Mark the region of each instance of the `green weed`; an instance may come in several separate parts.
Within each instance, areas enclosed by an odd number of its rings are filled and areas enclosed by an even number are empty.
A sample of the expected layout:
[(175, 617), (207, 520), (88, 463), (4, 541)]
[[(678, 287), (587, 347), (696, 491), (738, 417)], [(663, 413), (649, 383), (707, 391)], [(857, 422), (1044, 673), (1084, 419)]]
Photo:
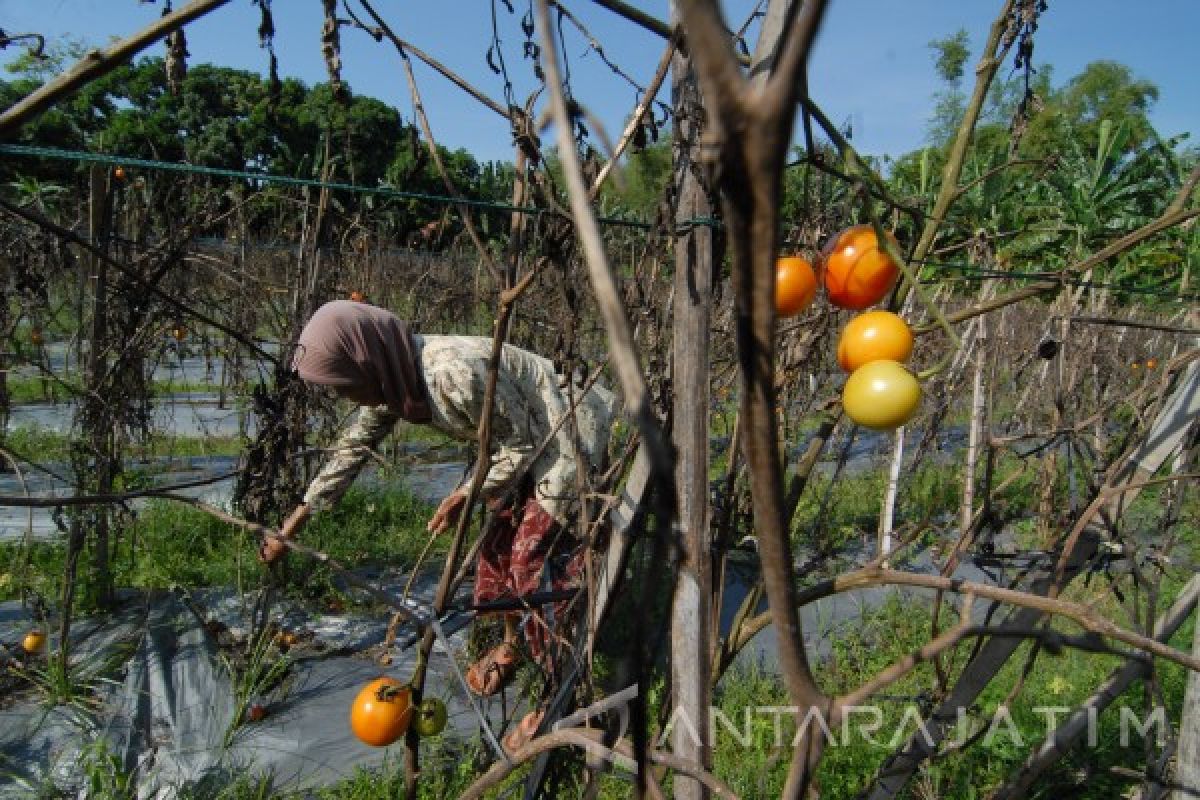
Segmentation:
[[(199, 510), (175, 502), (155, 500), (139, 511), (121, 535), (112, 564), (116, 586), (149, 589), (187, 587), (245, 585), (262, 579), (263, 571), (256, 558), (258, 539)], [(424, 525), (432, 509), (400, 488), (351, 489), (335, 508), (315, 516), (302, 535), (302, 543), (325, 552), (345, 566), (384, 565), (394, 567), (412, 566), (428, 538)], [(29, 587), (44, 596), (58, 596), (66, 551), (62, 541), (32, 542), (26, 552), (19, 544), (0, 544), (0, 562), (16, 564), (28, 556)], [(302, 571), (290, 566), (293, 589), (305, 598), (319, 598), (334, 590), (336, 582), (328, 566), (305, 564)], [(10, 580), (0, 584), (0, 600), (18, 597), (22, 587), (18, 580)], [(444, 551), (449, 541), (439, 541), (431, 558)], [(299, 555), (290, 560), (299, 564)]]

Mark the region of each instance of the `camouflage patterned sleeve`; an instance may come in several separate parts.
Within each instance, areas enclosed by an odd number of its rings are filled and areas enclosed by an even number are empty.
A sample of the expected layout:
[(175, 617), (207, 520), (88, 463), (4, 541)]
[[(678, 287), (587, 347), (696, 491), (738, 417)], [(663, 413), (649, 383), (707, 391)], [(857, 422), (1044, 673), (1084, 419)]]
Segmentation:
[(528, 469), (532, 462), (532, 456), (536, 448), (531, 445), (519, 446), (498, 445), (492, 456), (492, 464), (487, 474), (481, 490), (484, 497), (491, 497), (496, 495), (499, 490), (505, 488), (514, 475), (518, 475)]
[(345, 430), (331, 449), (332, 453), (305, 493), (304, 500), (315, 512), (329, 508), (339, 500), (357, 476), (379, 443), (383, 440), (400, 417), (384, 406), (362, 408), (351, 426)]

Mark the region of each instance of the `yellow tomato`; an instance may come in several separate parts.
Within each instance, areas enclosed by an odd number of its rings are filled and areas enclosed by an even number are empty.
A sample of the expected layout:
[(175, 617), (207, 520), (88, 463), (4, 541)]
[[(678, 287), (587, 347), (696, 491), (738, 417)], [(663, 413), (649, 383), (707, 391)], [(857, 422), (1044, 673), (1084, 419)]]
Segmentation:
[(46, 636), (41, 630), (31, 630), (24, 638), (22, 642), (22, 647), (27, 653), (32, 655), (42, 652), (45, 646)]
[(886, 311), (870, 311), (853, 318), (843, 330), (839, 340), (837, 351), (838, 362), (845, 371), (851, 372), (868, 363), (879, 360), (889, 360), (903, 363), (907, 361), (913, 350), (913, 334), (905, 321), (896, 314)]
[(860, 426), (876, 430), (891, 430), (907, 422), (915, 413), (920, 403), (921, 389), (915, 377), (899, 363), (887, 359), (866, 364), (854, 371), (847, 380), (843, 390), (843, 407), (849, 417)]

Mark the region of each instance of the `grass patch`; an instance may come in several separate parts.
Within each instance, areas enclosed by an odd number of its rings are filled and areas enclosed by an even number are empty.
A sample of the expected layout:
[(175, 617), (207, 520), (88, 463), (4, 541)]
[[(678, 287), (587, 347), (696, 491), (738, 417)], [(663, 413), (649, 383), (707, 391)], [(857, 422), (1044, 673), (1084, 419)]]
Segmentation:
[[(1045, 735), (1048, 707), (1075, 708), (1123, 661), (1117, 657), (1066, 648), (1060, 656), (1041, 654), (1019, 696), (1003, 712), (999, 709), (1016, 682), (1031, 648), (1023, 644), (977, 701), (971, 716), (972, 733), (982, 726), (985, 734), (971, 747), (924, 765), (901, 797), (981, 797), (1003, 782)], [(783, 715), (777, 733), (774, 714), (756, 711), (746, 716), (745, 709), (791, 705), (779, 678), (750, 669), (730, 671), (719, 688), (715, 703), (732, 728), (716, 727), (715, 772), (745, 798), (778, 796), (786, 777), (795, 727), (794, 717)], [(880, 709), (881, 719), (865, 713), (852, 716), (846, 740), (840, 727), (832, 731), (838, 743), (827, 748), (818, 775), (822, 798), (853, 798), (869, 782), (885, 757), (917, 729), (915, 714), (928, 712), (934, 681), (932, 668), (920, 668), (869, 702)], [(1108, 772), (1114, 765), (1140, 772), (1145, 764), (1144, 742), (1132, 718), (1142, 723), (1145, 686), (1136, 682), (1097, 721), (1095, 747), (1076, 748), (1039, 782), (1039, 787), (1071, 787), (1073, 797), (1101, 800), (1121, 796), (1131, 783)], [(827, 692), (842, 694), (928, 641), (928, 615), (912, 613), (912, 601), (896, 595), (865, 615), (832, 642), (832, 656), (816, 669), (819, 682)], [(1186, 682), (1185, 669), (1160, 660), (1157, 673), (1170, 722), (1178, 725)], [(1184, 625), (1171, 642), (1185, 651), (1190, 645), (1194, 622)], [(1054, 628), (1075, 633), (1074, 625), (1056, 622)], [(1128, 708), (1124, 736), (1122, 741), (1122, 707)], [(955, 728), (950, 741), (964, 738)], [(1119, 614), (1111, 601), (1107, 612)]]
[[(9, 404), (14, 405), (36, 403), (54, 403), (67, 401), (83, 393), (83, 388), (76, 380), (78, 376), (70, 373), (66, 373), (55, 378), (32, 375), (9, 375), (5, 383)], [(199, 393), (218, 393), (221, 388), (220, 384), (206, 381), (154, 380), (151, 385), (151, 396), (158, 398), (176, 394)]]
[[(880, 470), (868, 470), (848, 475), (843, 474), (835, 481), (826, 473), (817, 473), (812, 476), (797, 508), (792, 527), (793, 537), (822, 552), (840, 549), (854, 540), (872, 538), (877, 530), (886, 486), (886, 475)], [(933, 522), (957, 512), (961, 499), (960, 479), (955, 466), (927, 463), (915, 471), (902, 475), (896, 507), (895, 524)]]
[[(152, 433), (145, 442), (131, 444), (129, 448), (129, 472), (137, 472), (136, 460), (153, 458), (178, 457), (230, 456), (239, 454), (245, 448), (245, 442), (240, 436), (217, 436), (197, 437), (175, 436), (162, 433)], [(18, 456), (30, 462), (41, 464), (64, 463), (69, 460), (71, 443), (78, 437), (35, 425), (14, 428), (3, 434), (3, 445)]]
[[(264, 579), (263, 569), (256, 560), (257, 538), (193, 508), (169, 501), (152, 501), (124, 526), (112, 564), (116, 586), (147, 589), (233, 585), (245, 588)], [(406, 491), (396, 488), (351, 489), (336, 508), (315, 517), (301, 537), (304, 544), (322, 550), (347, 567), (383, 565), (398, 567), (412, 566), (428, 537), (424, 527), (432, 509)], [(0, 563), (13, 564), (13, 579), (0, 584), (0, 600), (17, 598), (22, 582), (45, 597), (59, 597), (66, 549), (62, 541), (34, 542), (27, 551), (29, 568), (21, 569), (26, 552), (20, 544), (0, 544)], [(334, 580), (330, 568), (303, 562), (299, 556), (293, 556), (288, 567), (290, 583), (303, 598), (319, 599), (334, 589)], [(435, 556), (449, 543), (441, 542)], [(81, 570), (85, 587), (89, 577)], [(81, 564), (89, 563), (87, 553)]]
[(10, 405), (64, 401), (72, 396), (74, 387), (69, 386), (57, 380), (38, 376), (15, 376), (9, 373), (5, 382), (5, 387)]

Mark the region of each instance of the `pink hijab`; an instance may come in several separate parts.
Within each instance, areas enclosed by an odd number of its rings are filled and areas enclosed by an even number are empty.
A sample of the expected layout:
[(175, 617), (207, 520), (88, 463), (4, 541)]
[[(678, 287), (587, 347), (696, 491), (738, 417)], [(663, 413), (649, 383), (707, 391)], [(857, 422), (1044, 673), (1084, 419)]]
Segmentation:
[(301, 332), (293, 365), (303, 380), (325, 386), (355, 386), (379, 397), (381, 402), (410, 422), (427, 423), (432, 417), (422, 369), (418, 360), (418, 349), (407, 324), (385, 309), (359, 302), (340, 300), (327, 303), (316, 311)]

